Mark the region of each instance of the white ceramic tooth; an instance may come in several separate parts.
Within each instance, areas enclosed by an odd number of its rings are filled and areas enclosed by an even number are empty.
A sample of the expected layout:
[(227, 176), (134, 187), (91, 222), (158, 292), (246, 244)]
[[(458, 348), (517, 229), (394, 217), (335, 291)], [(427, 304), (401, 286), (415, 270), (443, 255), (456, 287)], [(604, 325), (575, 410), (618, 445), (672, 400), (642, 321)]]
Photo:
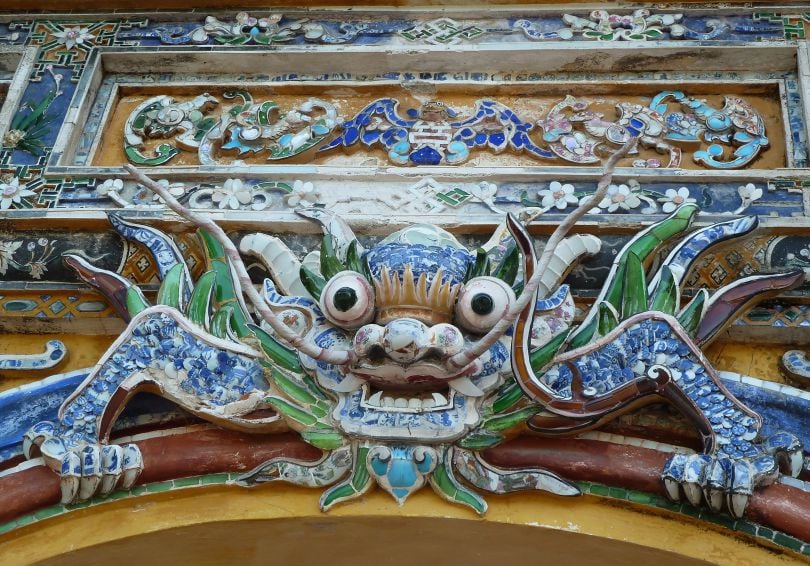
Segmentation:
[(791, 454), (789, 458), (790, 468), (790, 475), (793, 477), (798, 477), (798, 476), (802, 470), (804, 463), (803, 450), (798, 450)]
[(367, 403), (367, 404), (375, 406), (381, 406), (382, 404), (382, 391), (377, 391), (377, 392), (372, 395), (372, 396), (368, 398)]
[(404, 398), (397, 398), (394, 403), (395, 408), (407, 408), (408, 406), (408, 400)]
[(382, 406), (389, 407), (393, 407), (394, 405), (394, 398), (389, 396), (382, 398)]
[(408, 407), (412, 409), (420, 409), (422, 406), (422, 401), (418, 398), (415, 397), (408, 400)]
[(749, 500), (749, 496), (744, 494), (730, 494), (728, 503), (731, 515), (736, 518), (742, 518)]
[(700, 505), (702, 498), (703, 494), (699, 484), (692, 482), (685, 482), (683, 485), (683, 489), (687, 499), (692, 505), (696, 506)]
[(471, 397), (478, 397), (484, 395), (483, 391), (479, 388), (467, 377), (460, 377), (449, 382), (450, 387), (462, 394)]
[(679, 501), (681, 498), (680, 484), (676, 481), (672, 479), (666, 478), (664, 481), (664, 485), (668, 495), (671, 500), (675, 501)]
[(435, 392), (433, 393), (432, 394), (432, 398), (435, 406), (441, 407), (442, 406), (447, 405), (448, 401), (447, 400), (441, 393)]
[(335, 391), (343, 393), (349, 393), (358, 389), (365, 383), (363, 379), (355, 375), (350, 373), (340, 383), (333, 387)]
[(427, 399), (423, 400), (421, 405), (423, 409), (430, 409), (434, 408), (437, 404), (434, 399)]

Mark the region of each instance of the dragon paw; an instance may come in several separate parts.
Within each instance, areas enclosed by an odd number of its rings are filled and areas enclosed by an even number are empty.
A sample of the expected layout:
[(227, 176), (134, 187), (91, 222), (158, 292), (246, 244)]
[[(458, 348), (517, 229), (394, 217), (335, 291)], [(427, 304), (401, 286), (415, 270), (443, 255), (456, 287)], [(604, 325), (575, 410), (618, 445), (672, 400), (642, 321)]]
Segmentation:
[(96, 495), (107, 495), (118, 487), (122, 489), (129, 489), (138, 478), (143, 468), (143, 461), (140, 449), (135, 444), (117, 445), (103, 445), (98, 443), (78, 442), (71, 442), (58, 435), (54, 424), (46, 421), (37, 424), (25, 434), (23, 446), (24, 455), (30, 459), (40, 453), (46, 465), (60, 476), (61, 501), (64, 505), (86, 500)]
[(760, 450), (756, 455), (740, 458), (732, 458), (724, 454), (676, 454), (669, 459), (664, 468), (662, 477), (668, 497), (674, 501), (680, 501), (683, 495), (691, 505), (699, 506), (704, 502), (714, 513), (727, 509), (734, 518), (742, 518), (754, 488), (774, 483), (781, 472), (795, 476), (802, 470), (803, 454), (801, 442), (792, 434), (781, 432), (768, 438), (759, 446)]

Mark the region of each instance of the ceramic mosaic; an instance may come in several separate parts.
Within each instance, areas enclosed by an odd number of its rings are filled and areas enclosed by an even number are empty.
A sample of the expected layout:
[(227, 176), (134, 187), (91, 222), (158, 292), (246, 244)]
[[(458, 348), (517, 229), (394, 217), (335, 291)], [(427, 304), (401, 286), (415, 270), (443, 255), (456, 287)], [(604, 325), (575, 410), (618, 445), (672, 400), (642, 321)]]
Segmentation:
[[(6, 517), (0, 509), (0, 533), (104, 501), (214, 483), (239, 489), (280, 482), (313, 488), (313, 503), (326, 512), (379, 487), (401, 506), (420, 489), (484, 515), (488, 495), (536, 489), (563, 497), (600, 496), (689, 515), (798, 552), (808, 553), (803, 521), (774, 512), (786, 488), (806, 494), (808, 426), (807, 296), (810, 265), (807, 127), (808, 60), (804, 10), (577, 7), (487, 11), (353, 10), (180, 13), (127, 16), (0, 16), (0, 329), (28, 349), (0, 348), (0, 487), (35, 468), (58, 478), (61, 502)], [(248, 457), (268, 438), (285, 438), (275, 457), (237, 460), (213, 449), (209, 469), (164, 470), (158, 453), (200, 431), (213, 435), (237, 434)], [(716, 370), (709, 346), (738, 338), (786, 345), (781, 364), (765, 379)], [(651, 474), (642, 492), (616, 461), (601, 471), (588, 458), (611, 444), (635, 450)], [(81, 368), (71, 357), (73, 338), (104, 353)], [(534, 460), (521, 460), (512, 444), (529, 443)], [(565, 451), (578, 452), (576, 470), (564, 462)]]

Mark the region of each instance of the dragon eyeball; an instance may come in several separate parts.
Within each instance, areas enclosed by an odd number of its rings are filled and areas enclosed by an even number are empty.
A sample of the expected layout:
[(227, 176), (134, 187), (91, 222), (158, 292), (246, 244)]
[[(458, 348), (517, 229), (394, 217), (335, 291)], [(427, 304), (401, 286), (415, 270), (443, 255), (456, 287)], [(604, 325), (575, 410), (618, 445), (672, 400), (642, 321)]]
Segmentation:
[(455, 309), (455, 318), (458, 325), (470, 332), (480, 334), (489, 331), (500, 319), (504, 317), (516, 299), (514, 292), (510, 286), (500, 279), (492, 277), (477, 277), (467, 282), (459, 295)]
[(372, 321), (375, 313), (375, 298), (373, 288), (363, 275), (353, 271), (342, 271), (333, 276), (326, 284), (321, 294), (320, 305), (325, 316), (336, 325), (346, 328), (357, 328)]

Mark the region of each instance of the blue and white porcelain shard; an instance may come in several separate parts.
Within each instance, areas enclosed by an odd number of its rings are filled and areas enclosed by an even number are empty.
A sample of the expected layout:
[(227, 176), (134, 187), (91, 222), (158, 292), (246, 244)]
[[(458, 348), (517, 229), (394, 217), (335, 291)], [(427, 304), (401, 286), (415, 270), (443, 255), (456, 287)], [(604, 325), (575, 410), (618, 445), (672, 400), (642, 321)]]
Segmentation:
[(173, 267), (179, 264), (183, 265), (183, 304), (187, 304), (193, 287), (191, 276), (183, 258), (183, 254), (171, 238), (167, 237), (164, 233), (150, 226), (138, 224), (124, 220), (119, 214), (112, 213), (108, 215), (110, 223), (119, 234), (128, 240), (136, 241), (146, 246), (153, 257), (161, 281)]
[(58, 340), (51, 340), (46, 343), (44, 352), (36, 354), (0, 354), (0, 370), (8, 371), (11, 370), (41, 370), (53, 368), (62, 362), (67, 354), (67, 349), (64, 343)]

